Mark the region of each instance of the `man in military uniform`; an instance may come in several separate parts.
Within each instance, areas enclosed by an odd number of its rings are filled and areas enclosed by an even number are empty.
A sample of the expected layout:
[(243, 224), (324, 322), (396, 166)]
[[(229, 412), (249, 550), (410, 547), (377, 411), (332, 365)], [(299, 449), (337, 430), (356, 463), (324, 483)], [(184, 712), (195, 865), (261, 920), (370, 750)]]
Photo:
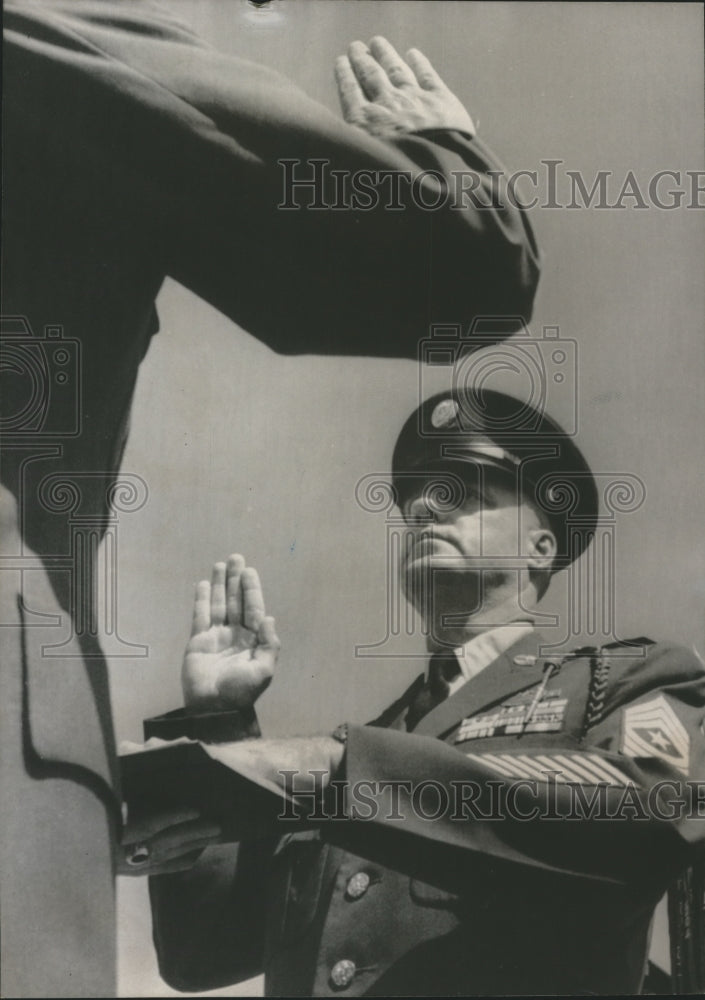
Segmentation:
[[(533, 626), (531, 612), (557, 568), (570, 564), (590, 541), (598, 508), (594, 479), (577, 445), (547, 416), (500, 393), (450, 393), (433, 397), (409, 418), (398, 439), (393, 462), (394, 486), (410, 532), (403, 574), (407, 594), (425, 618), (431, 655), (428, 671), (373, 723), (343, 725), (331, 736), (277, 740), (251, 739), (220, 746), (218, 759), (260, 788), (302, 802), (318, 795), (320, 811), (303, 810), (299, 829), (282, 837), (266, 822), (237, 848), (219, 841), (213, 822), (191, 810), (137, 827), (125, 851), (128, 869), (150, 871), (155, 943), (163, 976), (183, 991), (215, 987), (264, 971), (267, 995), (418, 995), (634, 993), (642, 988), (653, 909), (673, 876), (702, 851), (702, 780), (705, 776), (705, 669), (693, 652), (642, 637), (597, 648), (579, 642), (559, 652)], [(149, 721), (147, 735), (221, 741), (259, 734), (251, 706), (270, 680), (278, 646), (273, 619), (266, 617), (257, 574), (235, 555), (197, 589), (193, 632), (183, 668), (186, 711)], [(577, 538), (568, 528), (566, 489), (584, 529)]]

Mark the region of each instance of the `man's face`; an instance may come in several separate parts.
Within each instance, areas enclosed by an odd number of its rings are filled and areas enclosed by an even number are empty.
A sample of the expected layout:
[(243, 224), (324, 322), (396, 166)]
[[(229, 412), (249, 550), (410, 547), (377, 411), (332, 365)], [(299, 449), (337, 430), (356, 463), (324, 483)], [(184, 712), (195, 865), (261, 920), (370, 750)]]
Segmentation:
[(413, 579), (431, 572), (436, 582), (457, 583), (465, 588), (474, 582), (477, 590), (482, 577), (485, 589), (517, 577), (517, 570), (526, 568), (537, 532), (541, 531), (541, 521), (535, 509), (523, 499), (513, 475), (489, 466), (463, 462), (442, 469), (424, 479), (401, 507), (409, 532), (402, 556), (402, 582), (407, 592)]

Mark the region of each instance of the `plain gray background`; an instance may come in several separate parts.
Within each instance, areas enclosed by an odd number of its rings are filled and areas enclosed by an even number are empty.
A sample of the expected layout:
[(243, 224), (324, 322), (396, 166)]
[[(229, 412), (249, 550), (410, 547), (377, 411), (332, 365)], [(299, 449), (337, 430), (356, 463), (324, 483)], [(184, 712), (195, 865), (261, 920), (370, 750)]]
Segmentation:
[[(148, 657), (112, 659), (111, 682), (118, 738), (140, 739), (142, 718), (180, 705), (179, 669), (190, 622), (192, 589), (214, 561), (240, 550), (260, 572), (283, 645), (278, 676), (258, 706), (265, 734), (323, 732), (344, 719), (366, 720), (386, 705), (420, 669), (420, 659), (355, 657), (355, 646), (380, 640), (387, 634), (386, 528), (384, 515), (362, 511), (354, 496), (361, 477), (386, 471), (397, 430), (419, 398), (419, 370), (413, 362), (278, 357), (184, 289), (168, 281), (157, 301), (162, 325), (141, 368), (124, 471), (142, 475), (150, 492), (141, 511), (120, 516), (118, 556), (119, 631), (123, 640), (148, 645)], [(703, 10), (698, 4), (341, 2), (276, 0), (265, 10), (226, 0), (172, 0), (171, 8), (218, 48), (276, 67), (332, 109), (337, 107), (331, 64), (351, 40), (384, 33), (400, 51), (419, 46), (470, 110), (482, 136), (510, 170), (541, 170), (541, 160), (562, 159), (560, 170), (580, 170), (589, 186), (599, 170), (613, 171), (614, 197), (630, 169), (644, 189), (657, 170), (703, 170)], [(616, 630), (621, 637), (644, 634), (704, 648), (705, 555), (702, 536), (704, 479), (703, 212), (685, 207), (668, 212), (652, 206), (645, 210), (532, 209), (531, 218), (545, 258), (531, 335), (550, 325), (578, 344), (578, 439), (597, 472), (636, 474), (647, 489), (642, 507), (616, 520)], [(121, 995), (172, 995), (155, 972), (145, 882), (120, 880)], [(543, 603), (548, 614), (564, 611), (568, 576), (558, 576)], [(549, 396), (548, 411), (560, 421), (569, 418), (573, 399), (565, 393)], [(398, 639), (393, 651), (422, 652), (422, 642), (415, 636)], [(446, 369), (423, 382), (431, 391), (448, 385)], [(222, 992), (248, 994), (261, 988), (257, 981)], [(664, 955), (663, 931), (657, 930), (655, 948)], [(277, 295), (277, 273), (271, 273), (271, 295)]]

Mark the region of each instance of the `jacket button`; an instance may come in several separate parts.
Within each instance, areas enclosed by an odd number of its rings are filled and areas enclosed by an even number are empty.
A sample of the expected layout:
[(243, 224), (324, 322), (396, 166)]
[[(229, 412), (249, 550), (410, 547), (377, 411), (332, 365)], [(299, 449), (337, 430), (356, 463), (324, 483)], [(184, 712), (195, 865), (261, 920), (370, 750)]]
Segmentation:
[(333, 985), (338, 988), (345, 988), (351, 984), (356, 972), (356, 966), (354, 962), (350, 960), (345, 959), (339, 961), (331, 968), (330, 979)]
[(365, 872), (358, 872), (351, 877), (348, 882), (346, 888), (346, 894), (348, 898), (353, 900), (358, 899), (364, 895), (369, 887), (370, 883), (370, 876)]

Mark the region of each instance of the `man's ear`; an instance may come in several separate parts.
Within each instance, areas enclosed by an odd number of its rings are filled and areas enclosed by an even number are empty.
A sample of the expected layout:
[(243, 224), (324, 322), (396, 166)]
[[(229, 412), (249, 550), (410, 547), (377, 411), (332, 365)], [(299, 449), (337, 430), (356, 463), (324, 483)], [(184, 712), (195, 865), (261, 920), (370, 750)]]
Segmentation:
[(528, 532), (528, 568), (535, 569), (550, 570), (557, 553), (557, 542), (554, 533), (546, 527), (538, 527)]

